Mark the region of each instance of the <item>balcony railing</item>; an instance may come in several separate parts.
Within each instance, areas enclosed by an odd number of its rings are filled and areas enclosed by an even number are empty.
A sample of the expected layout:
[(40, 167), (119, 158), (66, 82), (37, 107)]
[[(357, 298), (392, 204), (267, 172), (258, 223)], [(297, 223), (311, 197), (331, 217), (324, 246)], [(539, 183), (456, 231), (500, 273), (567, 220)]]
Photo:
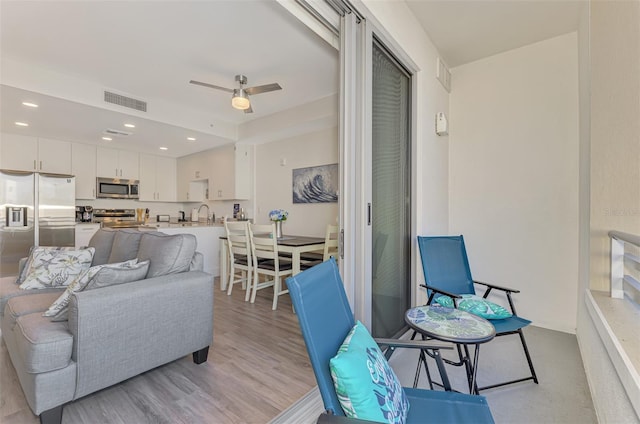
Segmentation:
[(630, 234), (616, 231), (610, 231), (609, 236), (611, 240), (611, 286), (610, 293), (611, 297), (621, 299), (626, 297), (635, 304), (640, 304), (640, 236)]

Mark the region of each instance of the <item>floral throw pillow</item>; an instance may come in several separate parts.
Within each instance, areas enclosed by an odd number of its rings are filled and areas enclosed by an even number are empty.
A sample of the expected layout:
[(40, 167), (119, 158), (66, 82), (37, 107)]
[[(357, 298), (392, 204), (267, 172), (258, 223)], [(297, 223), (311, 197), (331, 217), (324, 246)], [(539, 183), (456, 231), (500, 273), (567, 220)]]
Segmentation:
[[(457, 300), (458, 309), (468, 312), (486, 319), (503, 319), (511, 317), (513, 314), (503, 307), (487, 300), (479, 296), (470, 294), (463, 294), (461, 299)], [(448, 296), (442, 296), (436, 297), (435, 301), (441, 306), (449, 308), (453, 308), (454, 306), (453, 300)]]
[[(29, 254), (25, 263), (16, 281), (16, 284), (21, 284), (25, 279), (27, 277), (30, 266), (33, 260), (33, 250), (37, 247), (33, 246), (29, 249)], [(48, 246), (44, 246), (39, 249), (53, 250), (57, 250), (70, 251), (77, 249), (74, 247), (60, 247)]]
[(56, 287), (64, 287), (68, 285), (90, 267), (95, 249), (91, 247), (86, 249), (78, 250), (55, 250), (45, 247), (36, 247), (32, 250), (26, 272), (26, 276), (20, 285), (20, 289), (38, 289)]
[(343, 410), (348, 417), (384, 423), (400, 424), (405, 422), (409, 407), (409, 403), (405, 393), (396, 376), (379, 348), (364, 325), (358, 321), (344, 341), (335, 357), (330, 360), (330, 368), (337, 395)]

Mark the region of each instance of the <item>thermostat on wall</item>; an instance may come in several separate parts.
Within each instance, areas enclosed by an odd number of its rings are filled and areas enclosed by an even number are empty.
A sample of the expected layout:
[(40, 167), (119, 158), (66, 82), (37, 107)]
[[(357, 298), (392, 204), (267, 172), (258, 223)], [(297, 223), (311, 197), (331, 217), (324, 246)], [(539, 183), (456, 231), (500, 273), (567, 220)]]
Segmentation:
[(436, 114), (435, 121), (435, 131), (438, 136), (441, 136), (448, 135), (448, 124), (447, 119), (445, 113), (441, 112), (440, 112)]

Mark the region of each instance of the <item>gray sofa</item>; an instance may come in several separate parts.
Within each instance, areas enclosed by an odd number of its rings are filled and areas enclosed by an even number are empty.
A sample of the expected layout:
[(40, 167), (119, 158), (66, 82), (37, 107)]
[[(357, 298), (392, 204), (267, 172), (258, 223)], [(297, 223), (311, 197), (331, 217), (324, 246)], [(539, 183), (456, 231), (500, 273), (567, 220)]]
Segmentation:
[(95, 248), (92, 266), (138, 258), (150, 261), (146, 278), (137, 281), (74, 293), (68, 305), (68, 321), (55, 322), (42, 315), (64, 290), (56, 289), (20, 290), (14, 277), (2, 278), (0, 282), (0, 307), (2, 335), (29, 406), (43, 423), (61, 423), (64, 404), (192, 353), (194, 362), (198, 364), (206, 361), (213, 334), (213, 276), (202, 271), (202, 255), (196, 251), (196, 238), (190, 234), (167, 235), (156, 232), (100, 229), (88, 245)]

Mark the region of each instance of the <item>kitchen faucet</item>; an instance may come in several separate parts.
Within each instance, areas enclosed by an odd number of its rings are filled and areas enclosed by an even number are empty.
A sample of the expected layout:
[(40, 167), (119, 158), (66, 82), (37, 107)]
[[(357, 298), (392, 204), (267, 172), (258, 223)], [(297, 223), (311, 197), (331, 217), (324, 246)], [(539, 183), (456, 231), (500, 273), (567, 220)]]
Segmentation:
[(198, 216), (200, 213), (200, 211), (202, 207), (206, 207), (207, 211), (206, 219), (206, 223), (208, 224), (212, 223), (210, 221), (210, 210), (208, 205), (204, 203), (200, 205), (198, 209)]

